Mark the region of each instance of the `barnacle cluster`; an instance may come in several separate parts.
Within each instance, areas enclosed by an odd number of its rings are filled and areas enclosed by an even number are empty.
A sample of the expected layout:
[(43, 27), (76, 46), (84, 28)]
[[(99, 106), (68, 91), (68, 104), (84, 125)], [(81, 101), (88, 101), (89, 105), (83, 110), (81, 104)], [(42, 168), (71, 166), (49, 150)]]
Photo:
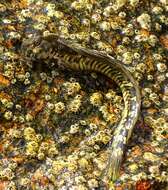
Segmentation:
[(67, 73), (54, 67), (55, 63), (49, 63), (46, 69), (45, 63), (27, 60), (18, 53), (23, 38), (32, 38), (52, 32), (57, 34), (61, 37), (80, 43), (82, 46), (107, 52), (123, 63), (136, 79), (140, 85), (142, 97), (142, 117), (138, 123), (126, 153), (120, 176), (116, 183), (110, 185), (111, 189), (149, 189), (154, 187), (158, 189), (166, 189), (167, 183), (167, 162), (166, 158), (167, 150), (168, 127), (167, 123), (168, 107), (168, 88), (167, 84), (168, 74), (167, 60), (168, 38), (167, 30), (168, 26), (168, 4), (167, 0), (117, 0), (113, 1), (83, 0), (49, 1), (37, 0), (22, 0), (18, 1), (0, 1), (0, 8), (0, 139), (0, 189), (61, 189), (68, 189), (72, 190), (79, 189), (110, 189), (102, 184), (101, 173), (104, 169), (110, 152), (109, 146), (113, 136), (113, 127), (120, 119), (123, 106), (123, 101), (117, 88), (112, 89), (112, 84), (101, 76), (94, 77), (83, 74), (77, 75), (71, 72)]
[[(118, 115), (116, 118), (116, 114), (119, 112), (121, 112), (122, 107), (121, 105), (122, 101), (122, 97), (118, 95), (111, 89), (109, 89), (107, 93), (106, 92), (105, 97), (99, 92), (97, 92), (93, 93), (90, 97), (90, 101), (92, 105), (97, 107), (102, 114), (105, 121), (112, 123), (116, 123), (119, 119)], [(111, 101), (112, 101), (116, 104), (113, 106), (111, 105)], [(106, 102), (104, 103), (103, 104), (103, 99), (106, 99)]]
[[(6, 99), (2, 96), (1, 102), (4, 113), (3, 117), (6, 123), (13, 122), (15, 126), (10, 128), (9, 133), (5, 134), (4, 138), (6, 138), (5, 142), (4, 151), (6, 152), (10, 149), (14, 154), (19, 150), (19, 154), (25, 157), (20, 161), (26, 165), (28, 161), (33, 159), (40, 164), (40, 162), (45, 162), (44, 166), (36, 170), (37, 174), (39, 171), (49, 180), (53, 183), (53, 188), (63, 188), (66, 186), (70, 188), (75, 188), (79, 187), (85, 189), (99, 187), (99, 182), (101, 179), (101, 170), (105, 168), (106, 165), (97, 164), (94, 166), (96, 162), (96, 158), (100, 152), (101, 153), (102, 159), (101, 163), (106, 162), (109, 154), (108, 149), (112, 133), (112, 126), (118, 121), (111, 122), (111, 128), (108, 127), (108, 122), (107, 118), (95, 116), (101, 114), (100, 107), (109, 103), (109, 114), (115, 114), (116, 118), (120, 118), (121, 111), (123, 107), (122, 98), (111, 89), (107, 91), (108, 85), (106, 87), (101, 93), (97, 90), (88, 93), (84, 91), (83, 86), (84, 85), (88, 86), (91, 80), (95, 89), (99, 86), (102, 79), (97, 79), (96, 82), (94, 77), (90, 76), (89, 81), (83, 82), (82, 87), (80, 84), (77, 77), (72, 77), (72, 73), (67, 73), (70, 78), (65, 77), (63, 71), (58, 71), (55, 69), (47, 72), (42, 72), (37, 70), (35, 74), (32, 74), (32, 78), (39, 78), (34, 83), (27, 86), (23, 96), (23, 100), (15, 103), (11, 100)], [(30, 184), (30, 179), (28, 176), (28, 171), (26, 171), (25, 176), (20, 178), (19, 182), (20, 188)], [(15, 119), (6, 117), (8, 111), (12, 113)], [(15, 145), (11, 145), (7, 138), (18, 143)], [(118, 112), (113, 113), (113, 108), (118, 106), (119, 108)], [(10, 179), (12, 179), (17, 175), (13, 172)], [(23, 105), (23, 101), (26, 106), (24, 113), (21, 111), (24, 109)], [(50, 83), (49, 84), (47, 78), (53, 78)], [(9, 178), (4, 175), (1, 180)], [(88, 117), (85, 116), (86, 110), (88, 110)], [(8, 187), (16, 185), (9, 183)], [(20, 131), (18, 124), (22, 126)], [(11, 110), (16, 107), (15, 112)], [(25, 119), (21, 122), (21, 117)], [(38, 174), (40, 179), (42, 180), (40, 176), (42, 174)], [(25, 86), (24, 80), (21, 81)], [(110, 98), (111, 94), (114, 98)], [(68, 120), (72, 117), (72, 121)], [(70, 177), (72, 181), (68, 181)], [(6, 170), (2, 170), (4, 173)]]

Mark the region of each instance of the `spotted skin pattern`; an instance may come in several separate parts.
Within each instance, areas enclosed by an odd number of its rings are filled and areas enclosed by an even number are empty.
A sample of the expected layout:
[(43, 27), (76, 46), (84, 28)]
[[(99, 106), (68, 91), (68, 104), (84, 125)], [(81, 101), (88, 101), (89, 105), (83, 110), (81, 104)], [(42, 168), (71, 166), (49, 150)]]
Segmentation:
[(137, 83), (127, 69), (123, 65), (123, 64), (116, 60), (112, 57), (104, 53), (94, 50), (87, 49), (80, 46), (67, 40), (62, 39), (54, 34), (50, 34), (44, 37), (24, 40), (22, 45), (22, 49), (24, 56), (28, 57), (32, 60), (42, 60), (47, 62), (51, 59), (57, 60), (58, 64), (66, 67), (70, 69), (80, 71), (97, 72), (102, 74), (106, 76), (115, 82), (120, 88), (123, 95), (124, 103), (124, 108), (120, 122), (115, 126), (114, 130), (114, 134), (110, 148), (110, 154), (107, 166), (105, 170), (102, 175), (104, 180), (110, 180), (115, 181), (119, 176), (119, 172), (125, 148), (128, 141), (131, 136), (133, 129), (137, 121), (139, 115), (140, 109), (141, 100), (139, 88)]

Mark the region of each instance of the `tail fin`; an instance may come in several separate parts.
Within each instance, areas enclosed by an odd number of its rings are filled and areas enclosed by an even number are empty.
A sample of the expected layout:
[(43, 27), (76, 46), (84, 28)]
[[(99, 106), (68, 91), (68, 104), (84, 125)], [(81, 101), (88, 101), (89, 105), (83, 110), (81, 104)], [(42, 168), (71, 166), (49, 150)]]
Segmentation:
[(118, 179), (119, 175), (120, 167), (122, 162), (123, 154), (123, 150), (120, 148), (116, 148), (115, 150), (113, 149), (110, 153), (110, 157), (109, 157), (107, 166), (103, 175), (103, 179), (106, 181), (114, 181)]

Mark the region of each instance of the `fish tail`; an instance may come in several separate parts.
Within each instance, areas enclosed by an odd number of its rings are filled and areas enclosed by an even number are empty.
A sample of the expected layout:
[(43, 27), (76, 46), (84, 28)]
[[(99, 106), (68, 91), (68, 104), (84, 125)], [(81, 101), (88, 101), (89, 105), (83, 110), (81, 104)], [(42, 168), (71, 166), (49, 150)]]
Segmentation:
[(117, 180), (119, 176), (120, 168), (123, 158), (123, 151), (120, 149), (116, 150), (112, 150), (111, 154), (110, 152), (110, 157), (109, 157), (107, 166), (103, 175), (103, 177), (105, 180), (106, 181), (115, 181)]

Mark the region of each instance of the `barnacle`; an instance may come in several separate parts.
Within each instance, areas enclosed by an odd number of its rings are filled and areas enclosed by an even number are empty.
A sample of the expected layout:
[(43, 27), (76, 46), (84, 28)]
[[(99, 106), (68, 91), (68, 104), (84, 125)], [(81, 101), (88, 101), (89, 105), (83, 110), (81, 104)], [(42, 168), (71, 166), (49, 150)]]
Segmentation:
[(167, 65), (163, 63), (160, 63), (160, 62), (156, 65), (158, 70), (158, 71), (162, 73), (163, 72), (167, 71)]
[(85, 129), (84, 133), (86, 136), (90, 136), (91, 135), (91, 131), (89, 129)]
[(69, 136), (65, 135), (63, 135), (62, 137), (61, 135), (59, 142), (62, 143), (68, 143), (70, 140)]
[[(87, 142), (87, 145), (92, 146), (94, 146), (96, 142), (96, 140), (93, 136), (93, 138), (89, 138)], [(88, 135), (86, 134), (86, 136), (90, 136)]]
[(79, 125), (77, 124), (72, 125), (70, 127), (70, 131), (68, 131), (72, 134), (74, 134), (78, 132), (79, 130)]
[(55, 104), (55, 110), (54, 111), (59, 114), (63, 112), (65, 110), (65, 106), (63, 102), (59, 102)]
[(109, 91), (105, 94), (105, 97), (109, 100), (110, 100), (115, 97), (116, 93), (116, 92), (110, 89), (111, 90), (107, 90)]
[(106, 121), (111, 123), (111, 124), (116, 122), (117, 121), (117, 117), (113, 114), (107, 114), (109, 113), (102, 115), (104, 116)]
[(141, 27), (145, 29), (150, 29), (151, 23), (151, 18), (149, 14), (145, 13), (141, 14), (138, 18), (137, 16), (137, 22), (140, 23)]
[(7, 180), (12, 180), (15, 176), (13, 171), (9, 168), (5, 168), (2, 172), (2, 175), (3, 177), (9, 179)]
[(56, 147), (52, 147), (48, 149), (48, 153), (49, 157), (52, 157), (58, 154), (59, 153), (57, 148)]
[(22, 134), (20, 130), (16, 129), (11, 129), (11, 136), (15, 138), (22, 138)]
[(13, 113), (10, 111), (6, 111), (4, 114), (4, 118), (7, 120), (11, 120), (13, 116)]
[(68, 95), (72, 95), (78, 93), (81, 88), (80, 84), (77, 82), (65, 82), (63, 85), (65, 89), (65, 91), (66, 91)]
[(74, 101), (73, 99), (68, 106), (68, 110), (71, 112), (74, 112), (75, 113), (79, 111), (81, 104), (82, 103), (80, 99), (76, 99), (75, 97)]
[(26, 121), (32, 121), (33, 120), (33, 116), (29, 113), (27, 113), (25, 117)]
[(90, 188), (97, 188), (98, 186), (98, 181), (95, 179), (90, 179), (88, 182), (89, 189)]
[(39, 152), (37, 155), (37, 157), (39, 160), (43, 160), (45, 158), (45, 154), (43, 152)]
[(140, 59), (141, 55), (137, 52), (134, 53), (134, 58), (138, 60)]
[(52, 173), (58, 175), (59, 172), (67, 165), (66, 162), (62, 161), (53, 161), (52, 166)]
[(103, 98), (102, 94), (100, 92), (97, 92), (93, 93), (90, 97), (90, 101), (92, 105), (96, 106), (100, 106), (102, 104)]
[(158, 74), (157, 79), (158, 83), (164, 82), (166, 80), (166, 76), (163, 74), (159, 75)]
[(147, 68), (145, 64), (144, 63), (140, 63), (136, 66), (136, 70), (142, 73), (146, 73), (145, 72)]
[(49, 144), (46, 142), (42, 142), (39, 148), (39, 151), (45, 151), (43, 152), (48, 151), (49, 147)]
[(29, 141), (26, 147), (26, 148), (28, 152), (31, 151), (37, 151), (39, 146), (37, 142), (35, 141), (30, 141), (30, 143)]
[(75, 178), (75, 182), (78, 184), (86, 182), (86, 179), (82, 176), (76, 176)]
[(134, 30), (133, 25), (128, 25), (123, 29), (123, 33), (127, 36), (133, 36), (134, 34)]
[(54, 108), (54, 104), (49, 102), (47, 103), (47, 107), (49, 110), (53, 110)]
[(155, 35), (150, 35), (148, 39), (149, 44), (154, 47), (156, 44), (158, 40), (157, 36)]
[(89, 126), (91, 130), (95, 131), (98, 127), (96, 124), (92, 123), (90, 123)]
[(24, 138), (29, 141), (30, 141), (35, 138), (36, 134), (35, 130), (33, 129), (35, 128), (28, 127), (24, 129)]
[(92, 36), (90, 37), (96, 38), (94, 39), (100, 40), (100, 34), (96, 32), (92, 32), (90, 35)]
[(104, 144), (110, 143), (109, 142), (111, 139), (112, 138), (108, 135), (106, 135), (102, 137), (101, 140)]
[(88, 123), (84, 120), (81, 120), (79, 121), (81, 125), (86, 126), (87, 124)]
[(104, 31), (109, 31), (111, 27), (110, 23), (105, 21), (104, 21), (100, 23), (100, 29), (102, 29)]
[(133, 54), (130, 52), (125, 52), (123, 55), (123, 63), (127, 64), (131, 64), (133, 60)]
[(26, 177), (22, 177), (19, 182), (20, 185), (22, 186), (26, 186), (30, 183), (30, 179)]
[(130, 5), (134, 7), (138, 5), (139, 1), (140, 0), (130, 0)]
[(82, 158), (79, 160), (78, 161), (79, 167), (83, 168), (84, 169), (88, 168), (89, 164), (90, 163), (86, 160), (88, 159)]
[(94, 23), (99, 22), (102, 18), (100, 14), (98, 13), (94, 13), (91, 17), (91, 21)]

